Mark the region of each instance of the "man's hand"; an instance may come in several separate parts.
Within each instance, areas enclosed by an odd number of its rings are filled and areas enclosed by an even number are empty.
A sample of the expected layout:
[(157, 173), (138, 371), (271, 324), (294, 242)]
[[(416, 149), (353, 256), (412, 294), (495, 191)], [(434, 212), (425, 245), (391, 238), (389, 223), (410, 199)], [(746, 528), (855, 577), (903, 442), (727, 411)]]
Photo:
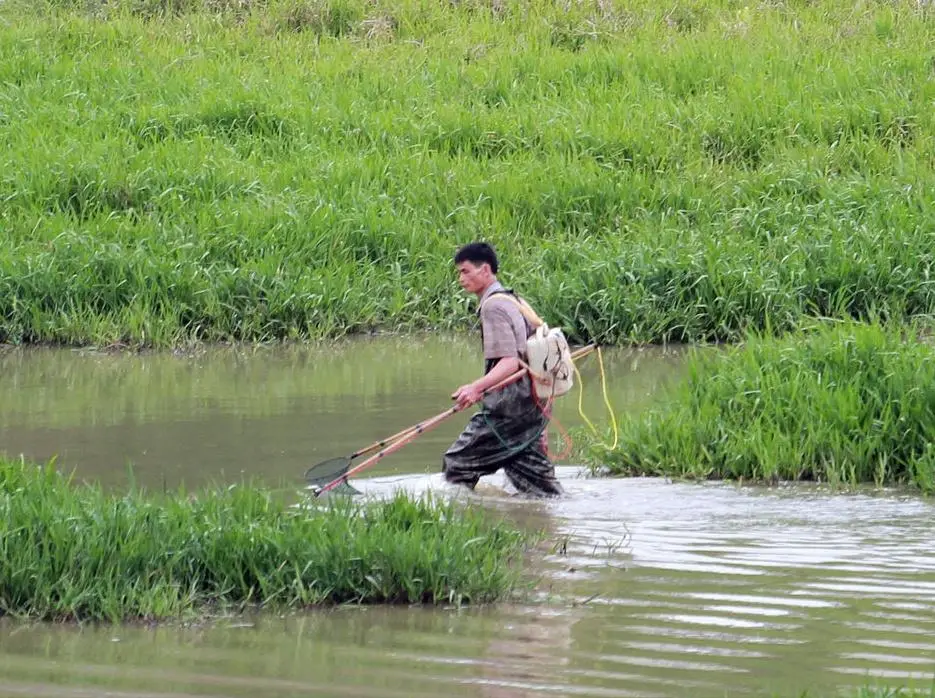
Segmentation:
[(463, 408), (480, 401), (484, 396), (484, 392), (493, 388), (520, 369), (522, 365), (517, 357), (499, 358), (492, 369), (482, 377), (468, 384), (463, 385), (450, 396), (457, 401), (459, 407)]
[(453, 398), (462, 409), (480, 401), (483, 397), (483, 390), (477, 387), (475, 383), (469, 383), (458, 388), (452, 395), (452, 400)]

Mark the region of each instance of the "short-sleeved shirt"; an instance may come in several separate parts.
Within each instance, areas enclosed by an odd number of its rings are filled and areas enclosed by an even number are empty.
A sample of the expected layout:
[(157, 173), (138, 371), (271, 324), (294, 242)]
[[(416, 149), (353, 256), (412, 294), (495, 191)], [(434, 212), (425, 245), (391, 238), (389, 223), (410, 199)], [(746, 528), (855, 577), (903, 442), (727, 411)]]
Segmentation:
[[(488, 362), (488, 367), (498, 359), (512, 357), (525, 358), (526, 340), (533, 330), (514, 301), (502, 296), (506, 290), (499, 282), (495, 282), (485, 291), (480, 300), (480, 317), (484, 359)], [(484, 302), (493, 295), (489, 302)]]

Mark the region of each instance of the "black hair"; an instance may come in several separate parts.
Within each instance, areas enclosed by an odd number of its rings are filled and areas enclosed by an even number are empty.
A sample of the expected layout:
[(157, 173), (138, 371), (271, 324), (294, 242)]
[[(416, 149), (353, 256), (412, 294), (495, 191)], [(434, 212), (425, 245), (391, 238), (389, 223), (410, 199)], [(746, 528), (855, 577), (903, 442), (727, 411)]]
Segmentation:
[(498, 269), (498, 261), (497, 256), (492, 246), (485, 242), (472, 242), (461, 247), (456, 253), (454, 257), (454, 264), (457, 265), (466, 261), (478, 265), (485, 263), (489, 264), (492, 273), (497, 275)]

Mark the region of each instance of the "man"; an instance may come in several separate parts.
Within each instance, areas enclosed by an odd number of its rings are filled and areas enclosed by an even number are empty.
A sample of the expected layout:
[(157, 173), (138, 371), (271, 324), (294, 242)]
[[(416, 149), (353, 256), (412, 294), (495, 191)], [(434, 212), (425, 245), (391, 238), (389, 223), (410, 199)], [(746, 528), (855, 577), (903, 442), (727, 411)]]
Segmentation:
[(555, 496), (564, 493), (546, 453), (544, 434), (548, 421), (544, 404), (540, 407), (534, 399), (531, 379), (527, 376), (485, 396), (484, 392), (522, 368), (520, 361), (525, 359), (526, 341), (533, 331), (514, 301), (504, 296), (510, 292), (497, 281), (498, 261), (494, 249), (488, 243), (474, 242), (460, 248), (454, 258), (462, 289), (478, 296), (485, 369), (483, 376), (458, 388), (451, 397), (463, 408), (482, 400), (482, 410), (474, 415), (461, 435), (443, 456), (443, 474), (448, 482), (465, 485), (473, 490), (481, 476), (492, 474), (502, 468), (512, 485), (521, 493), (539, 496)]

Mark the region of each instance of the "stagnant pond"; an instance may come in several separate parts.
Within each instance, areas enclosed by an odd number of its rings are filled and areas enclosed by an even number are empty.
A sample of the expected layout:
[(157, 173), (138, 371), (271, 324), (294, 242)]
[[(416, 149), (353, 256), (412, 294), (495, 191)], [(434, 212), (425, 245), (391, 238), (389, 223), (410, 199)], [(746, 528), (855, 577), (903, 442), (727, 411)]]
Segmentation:
[[(344, 608), (306, 614), (228, 618), (195, 627), (85, 626), (0, 622), (0, 695), (5, 696), (431, 696), (739, 696), (819, 694), (871, 683), (927, 685), (935, 668), (935, 503), (899, 492), (832, 494), (815, 487), (743, 488), (723, 484), (687, 485), (653, 479), (589, 480), (572, 464), (558, 468), (569, 495), (551, 502), (520, 501), (503, 495), (496, 476), (474, 498), (522, 522), (548, 529), (556, 547), (539, 573), (541, 581), (530, 602), (482, 609)], [(111, 355), (69, 350), (0, 351), (0, 451), (39, 460), (53, 457), (78, 475), (120, 489), (129, 479), (156, 488), (255, 478), (271, 486), (296, 488), (309, 464), (354, 450), (446, 408), (451, 390), (476, 375), (477, 347), (462, 338), (413, 337), (364, 340), (317, 347), (216, 349), (189, 355)], [(612, 351), (604, 355), (609, 402), (620, 412), (641, 410), (683, 374), (682, 351)], [(386, 494), (397, 488), (445, 490), (438, 474), (439, 456), (465, 422), (460, 414), (382, 463), (357, 484), (369, 494)], [(584, 413), (603, 428), (607, 421), (595, 357), (583, 362)], [(581, 425), (575, 393), (558, 410), (558, 420), (566, 429)], [(562, 450), (559, 430), (553, 428), (553, 450)]]

